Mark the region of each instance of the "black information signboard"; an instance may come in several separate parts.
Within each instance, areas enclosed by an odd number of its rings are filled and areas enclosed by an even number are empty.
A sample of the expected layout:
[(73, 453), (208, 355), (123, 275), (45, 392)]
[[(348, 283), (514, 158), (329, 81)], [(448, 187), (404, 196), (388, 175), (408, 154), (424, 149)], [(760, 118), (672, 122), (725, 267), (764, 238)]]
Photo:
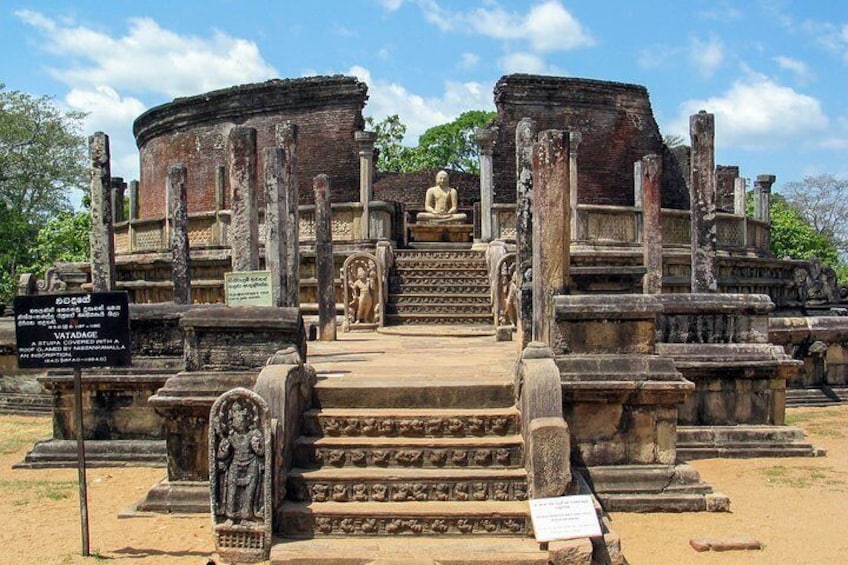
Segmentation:
[(124, 291), (101, 293), (59, 294), (15, 297), (14, 308), (18, 363), (19, 368), (64, 368), (129, 366), (131, 361), (130, 346), (128, 296)]

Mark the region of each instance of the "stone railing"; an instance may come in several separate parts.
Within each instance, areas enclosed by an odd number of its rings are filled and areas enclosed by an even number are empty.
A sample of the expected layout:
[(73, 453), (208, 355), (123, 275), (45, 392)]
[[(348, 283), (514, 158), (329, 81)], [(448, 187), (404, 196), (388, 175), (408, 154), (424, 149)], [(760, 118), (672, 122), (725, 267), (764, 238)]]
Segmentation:
[[(169, 226), (165, 218), (158, 217), (119, 222), (115, 224), (114, 232), (116, 254), (163, 251), (169, 248)], [(228, 229), (231, 221), (229, 209), (216, 212), (206, 212), (189, 215), (188, 222), (189, 241), (192, 248), (217, 247), (228, 247)], [(361, 229), (362, 205), (358, 203), (339, 203), (332, 205), (333, 217), (332, 232), (333, 240), (339, 242), (360, 240)], [(370, 239), (392, 239), (392, 223), (394, 206), (389, 203), (377, 201), (369, 203)], [(314, 241), (315, 236), (314, 223), (314, 205), (299, 206), (299, 228), (301, 241)], [(264, 244), (264, 215), (260, 210), (259, 242)]]
[[(629, 207), (581, 204), (577, 210), (577, 242), (595, 245), (627, 245), (640, 243), (642, 239), (642, 209), (634, 207)], [(770, 243), (769, 224), (752, 218), (717, 212), (716, 217), (717, 243), (720, 249), (752, 249), (759, 252), (768, 252)], [(662, 230), (664, 247), (690, 246), (690, 212), (686, 210), (662, 209)], [(516, 225), (515, 206), (507, 204), (495, 204), (492, 209), (494, 238), (514, 241)]]

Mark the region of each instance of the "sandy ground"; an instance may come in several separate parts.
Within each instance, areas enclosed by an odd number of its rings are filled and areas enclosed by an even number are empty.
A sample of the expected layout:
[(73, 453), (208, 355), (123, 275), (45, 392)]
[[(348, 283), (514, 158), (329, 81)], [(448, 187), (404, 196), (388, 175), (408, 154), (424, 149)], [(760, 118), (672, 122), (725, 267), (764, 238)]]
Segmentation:
[[(789, 422), (803, 427), (815, 445), (828, 449), (827, 458), (735, 460), (707, 460), (693, 463), (708, 483), (731, 498), (733, 512), (714, 514), (613, 514), (613, 527), (621, 534), (624, 553), (633, 565), (656, 564), (803, 564), (848, 562), (848, 537), (845, 533), (845, 519), (848, 515), (848, 406), (832, 408), (799, 409), (789, 410)], [(81, 558), (80, 524), (76, 470), (12, 470), (11, 464), (18, 462), (36, 439), (50, 435), (50, 419), (0, 416), (0, 515), (3, 525), (0, 535), (0, 564), (38, 564), (123, 563), (136, 565), (173, 564), (204, 565), (214, 557), (209, 517), (154, 516), (118, 519), (117, 515), (136, 501), (165, 474), (162, 468), (88, 469), (91, 558)], [(766, 545), (760, 552), (696, 553), (687, 543), (692, 537), (733, 535), (740, 534), (756, 537)]]

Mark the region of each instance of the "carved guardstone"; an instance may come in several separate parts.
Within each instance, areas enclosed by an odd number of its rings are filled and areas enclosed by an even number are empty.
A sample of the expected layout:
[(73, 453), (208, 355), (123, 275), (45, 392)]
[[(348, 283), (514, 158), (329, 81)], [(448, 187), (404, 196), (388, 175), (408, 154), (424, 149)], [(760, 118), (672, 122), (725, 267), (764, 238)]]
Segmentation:
[(349, 256), (345, 261), (342, 270), (344, 293), (345, 315), (343, 323), (344, 332), (353, 329), (367, 329), (372, 330), (383, 325), (383, 315), (382, 274), (379, 263), (376, 257), (368, 253), (357, 253)]
[(210, 504), (217, 553), (226, 561), (249, 563), (267, 559), (270, 551), (272, 520), (271, 493), (272, 449), (271, 421), (267, 404), (259, 395), (245, 388), (235, 388), (221, 395), (212, 406), (210, 413), (209, 446)]

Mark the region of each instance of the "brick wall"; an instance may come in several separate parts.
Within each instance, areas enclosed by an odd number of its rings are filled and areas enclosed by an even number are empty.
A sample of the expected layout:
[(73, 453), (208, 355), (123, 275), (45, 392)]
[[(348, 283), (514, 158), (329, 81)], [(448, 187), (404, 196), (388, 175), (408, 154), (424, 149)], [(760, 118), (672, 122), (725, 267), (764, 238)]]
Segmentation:
[[(663, 155), (664, 145), (652, 112), (647, 90), (643, 86), (593, 80), (529, 75), (509, 75), (500, 79), (495, 87), (495, 101), (498, 112), (498, 136), (494, 151), (495, 203), (515, 202), (515, 128), (519, 120), (527, 116), (536, 120), (539, 131), (557, 129), (582, 132), (582, 142), (578, 149), (578, 182), (580, 203), (632, 206), (633, 202), (633, 163), (649, 153)], [(680, 191), (685, 182), (667, 182), (662, 185), (675, 193), (663, 196), (663, 204), (680, 207), (689, 197)], [(666, 174), (676, 174), (672, 169)]]
[(163, 216), (165, 208), (165, 182), (170, 165), (183, 164), (188, 168), (188, 213), (214, 210), (216, 169), (226, 163), (226, 141), (229, 130), (237, 124), (257, 128), (258, 164), (260, 196), (264, 148), (277, 145), (277, 126), (289, 120), (298, 126), (298, 176), (301, 204), (313, 203), (312, 178), (322, 173), (330, 176), (333, 202), (359, 201), (359, 162), (353, 133), (364, 128), (362, 112), (367, 96), (367, 86), (352, 77), (334, 76), (272, 81), (234, 87), (187, 98), (180, 98), (142, 114), (134, 123), (134, 133), (140, 150), (141, 174), (139, 193), (139, 218)]
[[(409, 209), (423, 209), (426, 189), (435, 185), (435, 177), (440, 169), (433, 169), (411, 173), (378, 173), (374, 179), (373, 190), (373, 200), (391, 201), (403, 203)], [(448, 171), (450, 186), (457, 189), (460, 208), (472, 208), (474, 203), (480, 201), (480, 187), (478, 175), (455, 171)]]

